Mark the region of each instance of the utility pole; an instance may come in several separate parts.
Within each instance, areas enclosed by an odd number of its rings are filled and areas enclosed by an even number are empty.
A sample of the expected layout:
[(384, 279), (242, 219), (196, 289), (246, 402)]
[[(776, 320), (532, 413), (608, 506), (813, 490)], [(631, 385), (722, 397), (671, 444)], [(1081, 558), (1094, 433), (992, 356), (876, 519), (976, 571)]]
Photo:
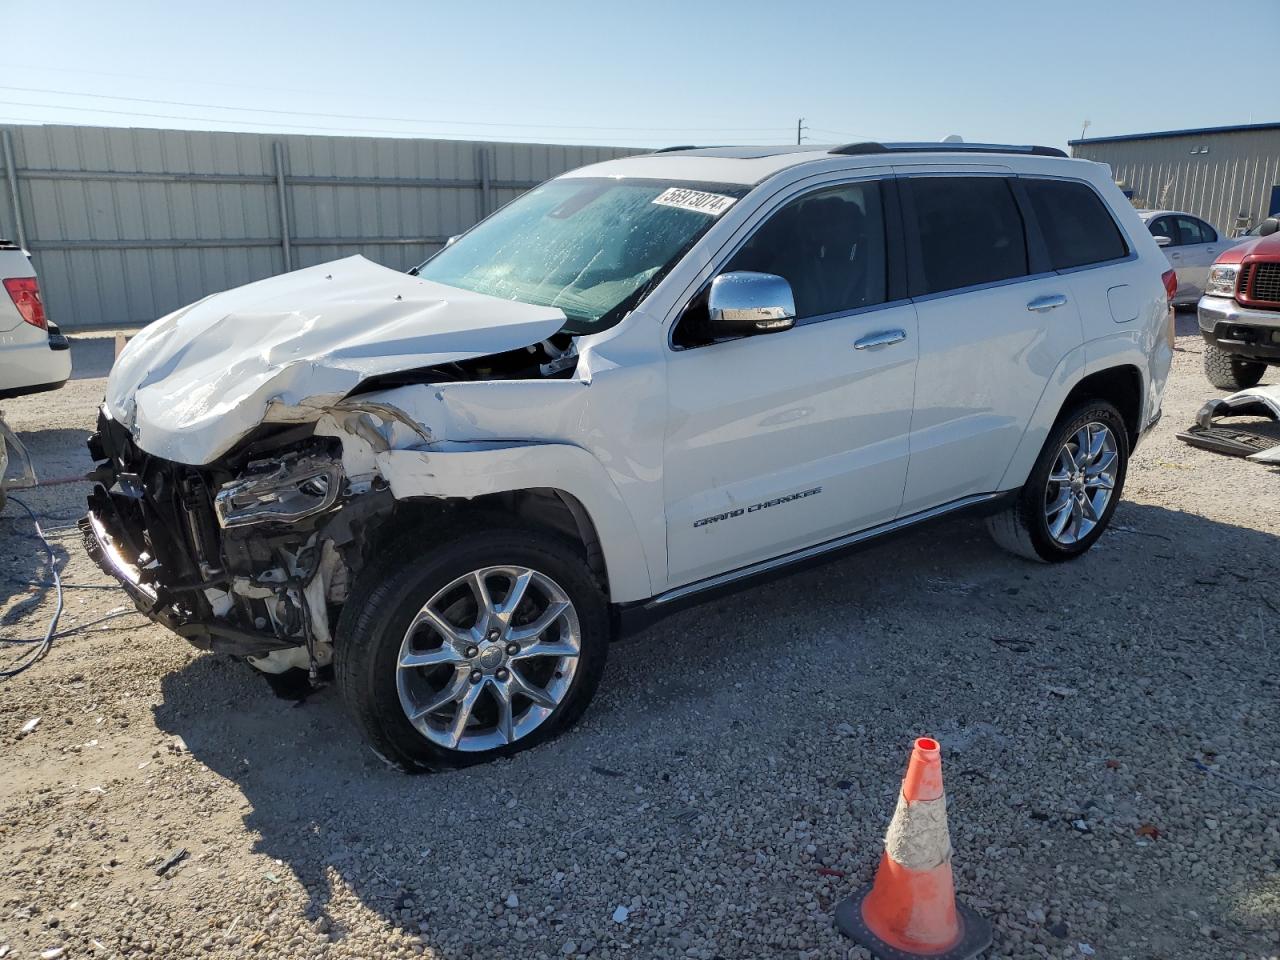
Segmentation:
[(1081, 141), (1085, 138), (1086, 131), (1091, 124), (1091, 121), (1084, 119), (1080, 136)]
[(804, 118), (799, 118), (797, 122), (796, 135), (796, 144), (800, 145), (803, 138)]

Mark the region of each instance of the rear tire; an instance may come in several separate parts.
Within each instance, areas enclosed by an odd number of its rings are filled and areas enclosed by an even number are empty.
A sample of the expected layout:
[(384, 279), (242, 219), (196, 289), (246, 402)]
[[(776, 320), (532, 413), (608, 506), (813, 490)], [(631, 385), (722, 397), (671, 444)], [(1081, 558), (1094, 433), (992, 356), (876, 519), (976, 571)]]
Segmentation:
[(610, 637), (609, 608), (601, 588), (573, 543), (543, 531), (506, 526), (472, 515), (465, 526), (431, 538), (418, 530), (379, 551), (382, 558), (361, 572), (340, 616), (335, 654), (335, 674), (340, 691), (374, 751), (386, 762), (407, 772), (458, 768), (510, 755), (553, 738), (577, 720), (591, 701), (603, 671)]
[(1220, 389), (1233, 391), (1250, 388), (1257, 385), (1265, 374), (1267, 363), (1239, 358), (1225, 352), (1213, 344), (1206, 343), (1203, 358), (1203, 367), (1207, 378), (1212, 385)]
[(1112, 404), (1097, 399), (1083, 403), (1064, 414), (1054, 426), (1028, 478), (1011, 507), (987, 519), (988, 530), (997, 544), (1011, 553), (1038, 562), (1063, 562), (1083, 554), (1096, 542), (1111, 520), (1121, 495), (1129, 457), (1129, 440), (1122, 416)]

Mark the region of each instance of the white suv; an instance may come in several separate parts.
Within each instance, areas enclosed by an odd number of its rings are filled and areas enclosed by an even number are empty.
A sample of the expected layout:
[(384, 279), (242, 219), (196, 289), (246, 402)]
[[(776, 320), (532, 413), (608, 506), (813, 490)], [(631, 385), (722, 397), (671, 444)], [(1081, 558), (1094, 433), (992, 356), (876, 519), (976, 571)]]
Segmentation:
[(1172, 354), (1172, 270), (1105, 167), (1036, 147), (862, 143), (843, 147), (682, 149), (594, 164), (549, 181), (501, 209), (406, 276), (353, 257), (219, 293), (158, 321), (130, 342), (113, 370), (92, 453), (102, 464), (83, 526), (90, 551), (149, 615), (199, 646), (243, 656), (266, 673), (334, 668), (339, 686), (377, 753), (403, 769), (449, 768), (512, 753), (559, 733), (587, 707), (618, 629), (720, 590), (964, 509), (987, 512), (997, 541), (1027, 558), (1060, 562), (1085, 552), (1104, 531), (1120, 496), (1130, 451), (1156, 420)]

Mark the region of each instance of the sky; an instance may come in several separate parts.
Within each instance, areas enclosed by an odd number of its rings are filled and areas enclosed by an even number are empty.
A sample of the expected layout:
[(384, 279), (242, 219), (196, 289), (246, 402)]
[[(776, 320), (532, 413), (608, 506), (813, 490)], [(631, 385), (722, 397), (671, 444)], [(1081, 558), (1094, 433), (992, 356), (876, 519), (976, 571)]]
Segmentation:
[[(1122, 0), (846, 2), (610, 2), (472, 0), (466, 3), (225, 0), (209, 4), (0, 0), (0, 36), (10, 37), (0, 61), (0, 122), (45, 123), (599, 144), (633, 147), (736, 143), (795, 143), (799, 119), (806, 142), (937, 140), (954, 133), (969, 141), (1066, 145), (1089, 120), (1089, 137), (1280, 120), (1280, 99), (1229, 79), (1251, 68), (1220, 55), (1242, 43), (1241, 23), (1258, 37), (1280, 34), (1280, 0), (1126, 2)], [(1228, 44), (1207, 52), (1196, 39), (1217, 31), (1229, 10)]]

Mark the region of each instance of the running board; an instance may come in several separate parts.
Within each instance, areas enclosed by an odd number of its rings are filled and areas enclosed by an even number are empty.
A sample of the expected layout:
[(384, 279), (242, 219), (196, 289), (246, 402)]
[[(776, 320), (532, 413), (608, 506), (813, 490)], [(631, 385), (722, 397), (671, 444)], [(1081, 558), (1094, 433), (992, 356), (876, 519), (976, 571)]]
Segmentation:
[(648, 600), (624, 606), (620, 611), (625, 626), (629, 629), (640, 627), (668, 613), (682, 608), (707, 594), (733, 590), (753, 581), (786, 574), (827, 559), (832, 555), (855, 549), (887, 536), (939, 519), (970, 510), (988, 512), (1004, 501), (1016, 496), (1018, 490), (971, 496), (828, 541), (669, 590)]

